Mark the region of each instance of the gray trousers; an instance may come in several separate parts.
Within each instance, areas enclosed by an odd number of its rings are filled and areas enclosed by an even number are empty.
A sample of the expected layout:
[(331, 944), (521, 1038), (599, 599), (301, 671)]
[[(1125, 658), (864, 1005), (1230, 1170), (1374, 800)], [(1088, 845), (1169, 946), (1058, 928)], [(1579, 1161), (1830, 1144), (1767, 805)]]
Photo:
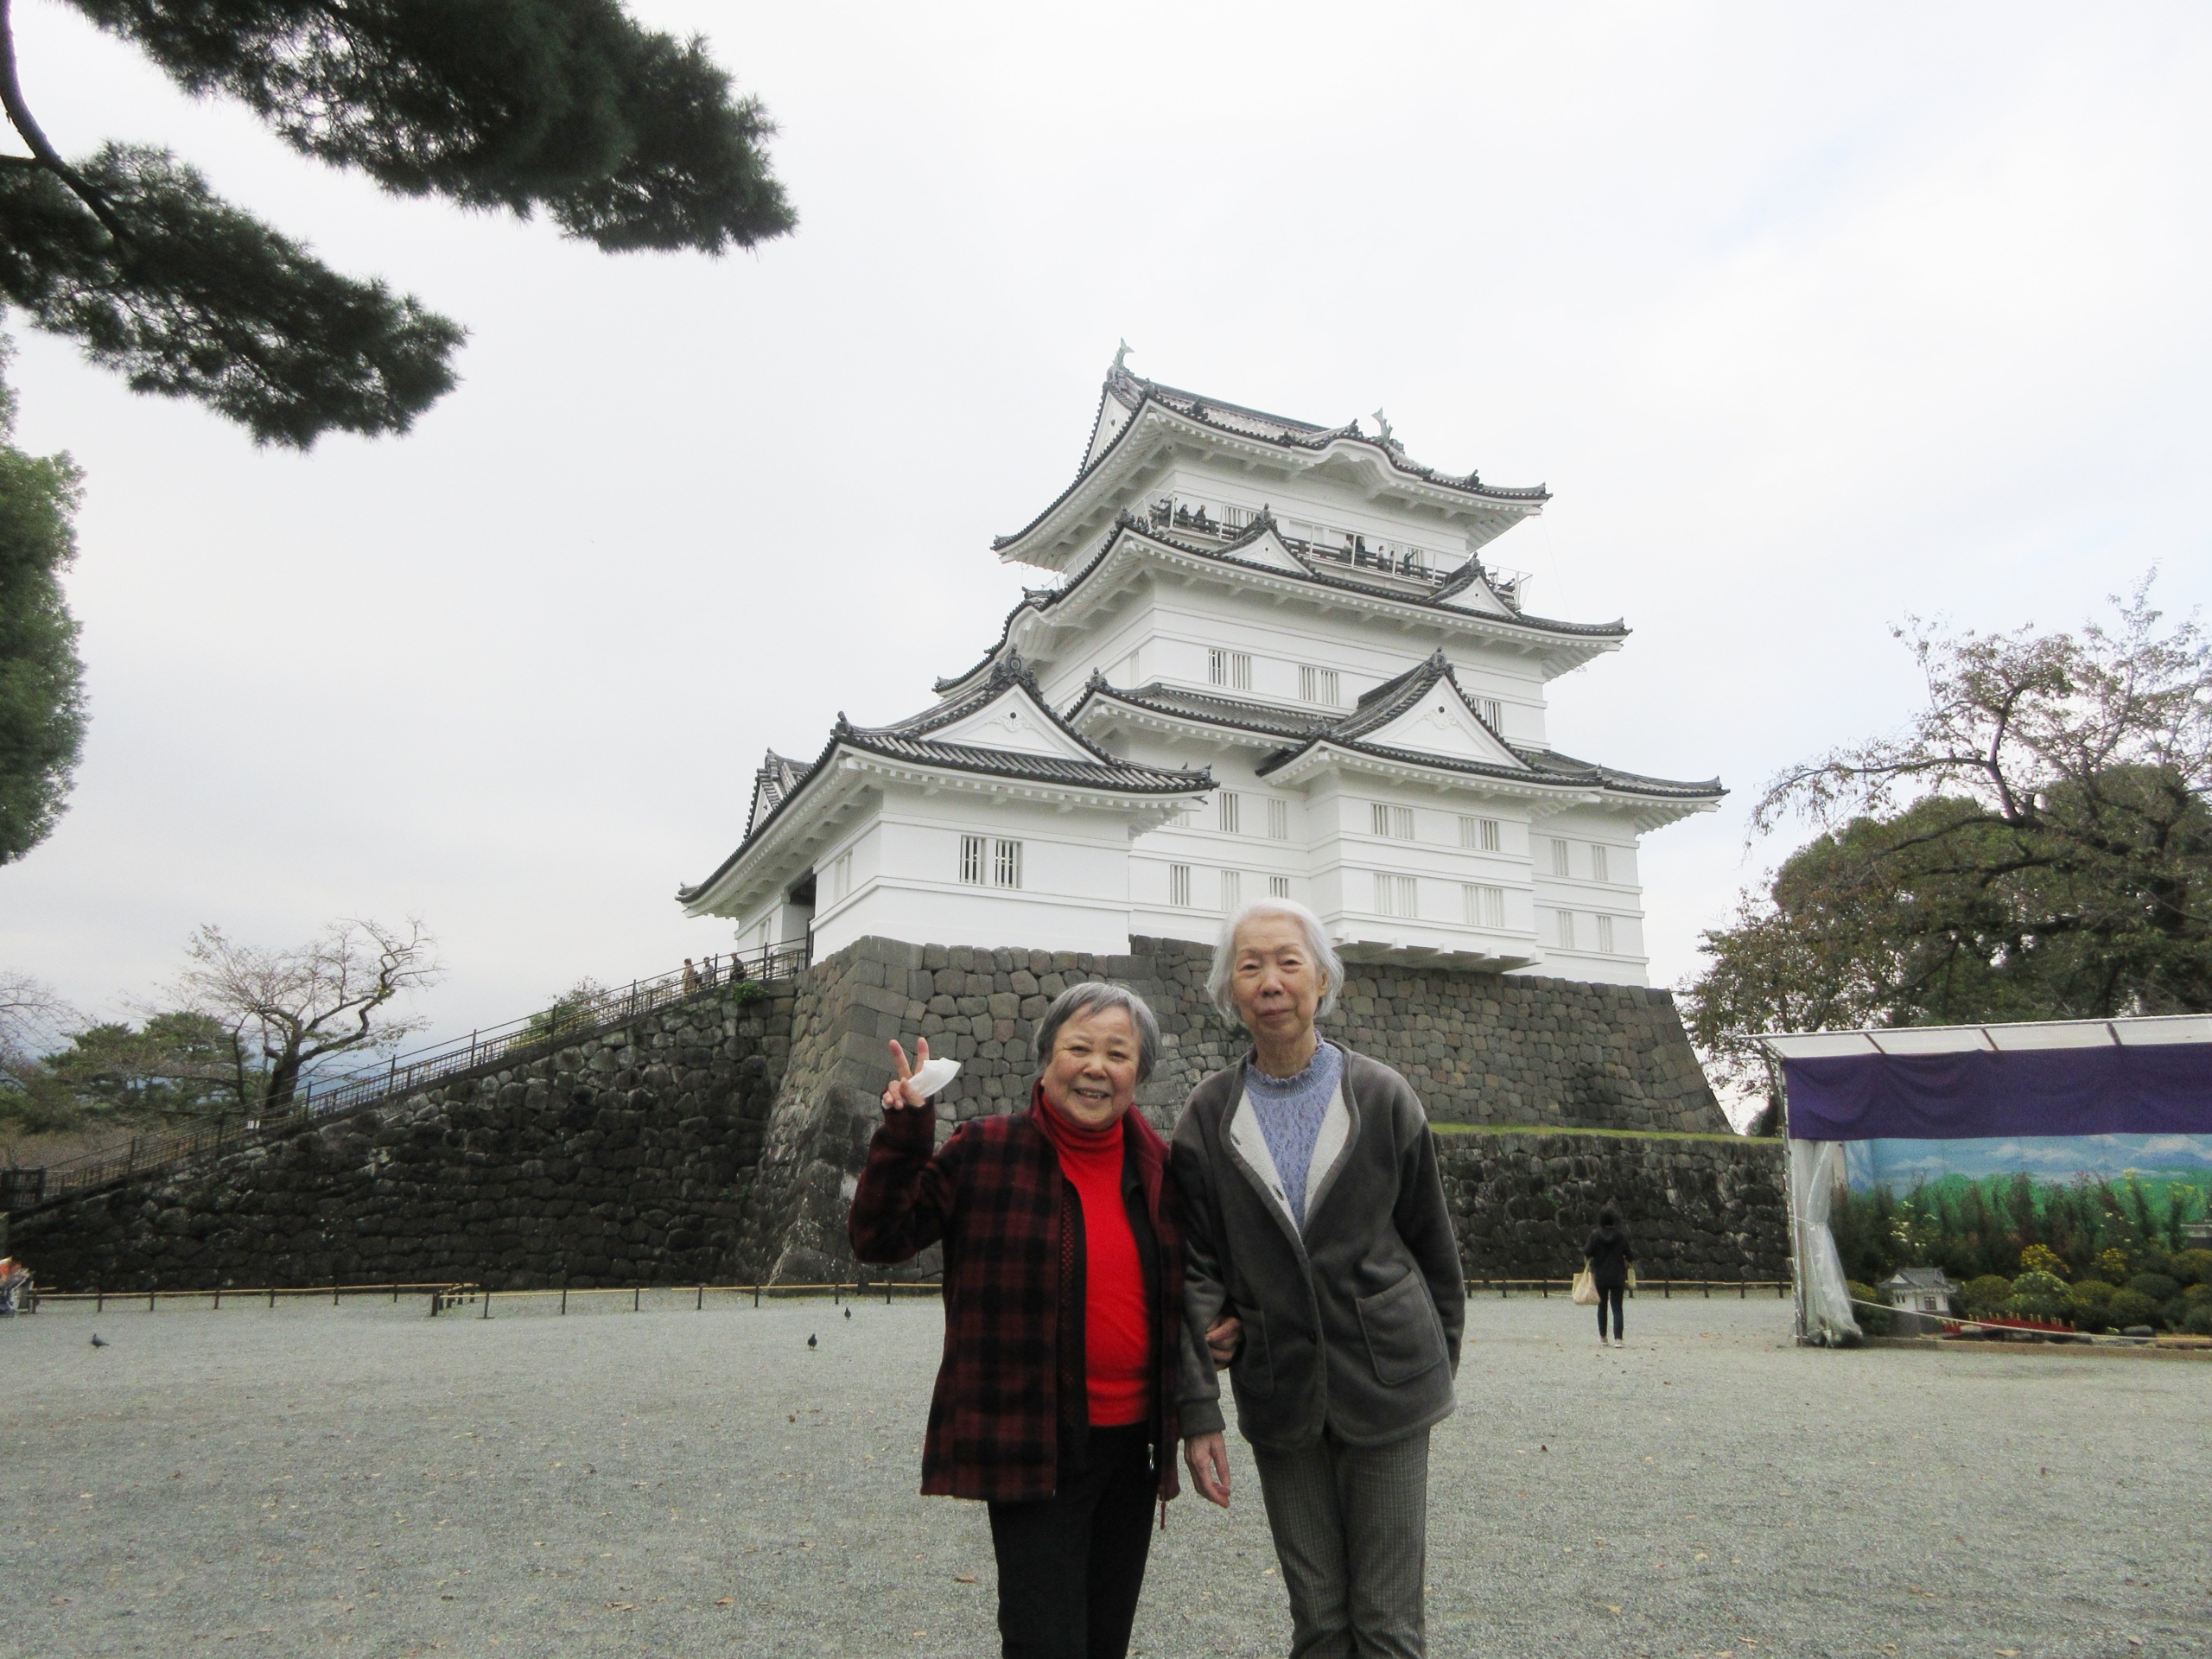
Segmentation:
[(1268, 1517), (1294, 1616), (1290, 1659), (1420, 1659), (1425, 1652), (1424, 1580), (1428, 1430), (1377, 1447), (1346, 1447), (1328, 1436), (1291, 1452), (1252, 1446)]

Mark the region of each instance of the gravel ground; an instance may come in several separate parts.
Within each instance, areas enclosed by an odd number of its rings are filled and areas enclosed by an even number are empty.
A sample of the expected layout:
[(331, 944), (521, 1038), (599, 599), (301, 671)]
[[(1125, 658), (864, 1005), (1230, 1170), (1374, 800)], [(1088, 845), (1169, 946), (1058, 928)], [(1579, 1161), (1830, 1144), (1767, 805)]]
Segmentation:
[[(916, 1496), (920, 1428), (942, 1326), (935, 1304), (693, 1307), (690, 1292), (554, 1316), (550, 1304), (497, 1298), (490, 1320), (391, 1305), (58, 1309), (0, 1325), (7, 1537), (0, 1554), (0, 1654), (238, 1655), (977, 1655), (995, 1653), (993, 1565), (981, 1508)], [(1642, 1299), (1630, 1305), (1631, 1346), (1603, 1351), (1584, 1334), (1590, 1315), (1560, 1300), (1477, 1301), (1457, 1414), (1434, 1436), (1430, 1549), (1432, 1651), (1440, 1656), (2150, 1655), (2212, 1652), (2212, 1364), (2022, 1351), (1821, 1353), (1789, 1345), (1783, 1303)], [(1185, 1497), (1155, 1542), (1135, 1647), (1143, 1655), (1281, 1655), (1288, 1622), (1249, 1459), (1237, 1449), (1236, 1506), (1225, 1516)]]

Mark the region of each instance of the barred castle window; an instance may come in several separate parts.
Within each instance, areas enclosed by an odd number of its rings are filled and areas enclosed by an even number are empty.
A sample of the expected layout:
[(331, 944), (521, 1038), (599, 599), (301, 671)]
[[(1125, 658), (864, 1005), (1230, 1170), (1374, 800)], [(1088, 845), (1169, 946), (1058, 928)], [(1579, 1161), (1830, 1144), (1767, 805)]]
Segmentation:
[(1592, 880), (1603, 882), (1610, 880), (1608, 870), (1609, 865), (1607, 847), (1602, 843), (1592, 843), (1590, 849)]
[(1341, 704), (1339, 671), (1312, 665), (1301, 665), (1300, 669), (1300, 696), (1303, 702), (1333, 707)]
[(1241, 872), (1225, 869), (1219, 873), (1219, 908), (1225, 913), (1232, 914), (1241, 907)]
[(1168, 902), (1171, 906), (1188, 908), (1191, 905), (1191, 868), (1189, 865), (1178, 863), (1168, 866)]
[(1290, 897), (1290, 879), (1287, 876), (1274, 875), (1268, 878), (1268, 893), (1271, 898), (1287, 899)]
[(1209, 649), (1209, 679), (1212, 684), (1235, 690), (1249, 690), (1252, 683), (1252, 660), (1249, 653), (1216, 647)]
[(1418, 917), (1418, 885), (1416, 877), (1376, 873), (1375, 878), (1375, 911), (1379, 915), (1412, 919)]
[(1288, 802), (1272, 798), (1268, 801), (1268, 834), (1270, 839), (1287, 841), (1289, 837), (1289, 820)]
[(963, 884), (982, 885), (985, 880), (986, 836), (963, 834), (960, 840), (959, 879)]
[(1463, 883), (1464, 918), (1467, 925), (1492, 930), (1502, 929), (1504, 925), (1504, 893), (1502, 888), (1493, 886)]
[(1016, 840), (1001, 838), (996, 841), (994, 872), (994, 885), (1002, 887), (1019, 888), (1022, 886), (1022, 842)]
[(1502, 833), (1500, 821), (1464, 816), (1459, 818), (1460, 845), (1465, 849), (1495, 852), (1502, 849)]
[(1409, 841), (1414, 839), (1414, 818), (1412, 808), (1374, 803), (1371, 808), (1372, 833), (1378, 836)]
[(1217, 797), (1217, 827), (1224, 833), (1235, 834), (1240, 832), (1240, 797), (1234, 791), (1222, 791)]

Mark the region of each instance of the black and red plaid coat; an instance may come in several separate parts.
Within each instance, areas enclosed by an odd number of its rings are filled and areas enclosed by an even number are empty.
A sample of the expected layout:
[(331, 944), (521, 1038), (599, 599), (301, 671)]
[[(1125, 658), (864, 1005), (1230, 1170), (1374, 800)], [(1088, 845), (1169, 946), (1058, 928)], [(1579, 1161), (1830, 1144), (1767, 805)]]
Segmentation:
[[(1050, 1497), (1057, 1488), (1061, 1435), (1087, 1423), (1087, 1388), (1081, 1368), (1084, 1249), (1078, 1200), (1036, 1115), (1035, 1098), (1027, 1111), (971, 1119), (935, 1151), (933, 1107), (888, 1109), (873, 1139), (848, 1220), (854, 1253), (861, 1262), (892, 1266), (942, 1243), (946, 1338), (926, 1427), (921, 1492), (982, 1500), (1022, 1501)], [(1182, 1236), (1166, 1143), (1134, 1109), (1122, 1119), (1159, 1249), (1150, 1296), (1154, 1370), (1153, 1440), (1161, 1501), (1176, 1496), (1177, 1380), (1181, 1332)]]

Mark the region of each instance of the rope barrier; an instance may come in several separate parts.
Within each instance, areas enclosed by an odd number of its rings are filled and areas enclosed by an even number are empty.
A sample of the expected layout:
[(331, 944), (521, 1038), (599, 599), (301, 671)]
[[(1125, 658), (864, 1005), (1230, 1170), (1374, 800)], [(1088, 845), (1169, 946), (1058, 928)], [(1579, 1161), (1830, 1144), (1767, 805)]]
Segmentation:
[[(2131, 1347), (2159, 1342), (2159, 1337), (2132, 1337), (2107, 1333), (2093, 1333), (2070, 1330), (2050, 1330), (2040, 1327), (1973, 1319), (1945, 1314), (1936, 1314), (1847, 1297), (1850, 1306), (1936, 1320), (1947, 1325), (1997, 1332), (2074, 1345), (2094, 1345)], [(2193, 1338), (2184, 1336), (2178, 1341), (2168, 1344), (2183, 1348), (2202, 1344), (2212, 1348), (2212, 1338)]]

